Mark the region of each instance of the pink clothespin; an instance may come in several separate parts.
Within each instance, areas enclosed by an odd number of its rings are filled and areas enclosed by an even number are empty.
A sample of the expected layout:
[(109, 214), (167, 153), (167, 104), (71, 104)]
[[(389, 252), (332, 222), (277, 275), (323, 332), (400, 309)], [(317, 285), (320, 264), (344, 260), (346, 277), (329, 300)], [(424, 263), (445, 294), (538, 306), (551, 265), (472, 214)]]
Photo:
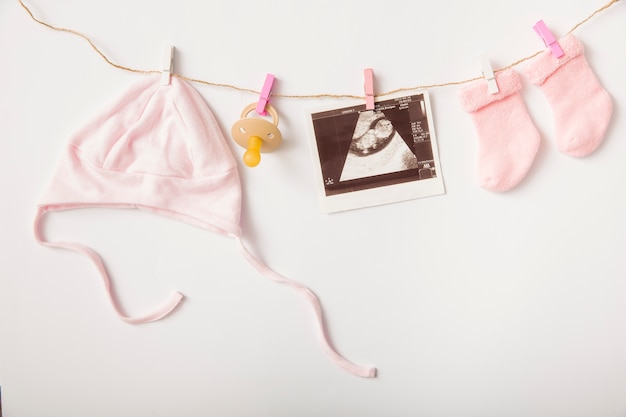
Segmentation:
[(256, 111), (259, 115), (264, 116), (266, 115), (266, 106), (268, 105), (271, 93), (272, 88), (275, 78), (274, 74), (267, 73), (265, 80), (260, 96), (259, 100), (256, 107)]
[(365, 81), (364, 86), (366, 102), (366, 110), (375, 110), (374, 95), (373, 70), (370, 67), (364, 70), (364, 75)]
[(533, 27), (535, 31), (542, 39), (547, 47), (549, 47), (556, 58), (561, 58), (564, 54), (564, 52), (553, 35), (552, 34), (543, 20), (539, 20)]

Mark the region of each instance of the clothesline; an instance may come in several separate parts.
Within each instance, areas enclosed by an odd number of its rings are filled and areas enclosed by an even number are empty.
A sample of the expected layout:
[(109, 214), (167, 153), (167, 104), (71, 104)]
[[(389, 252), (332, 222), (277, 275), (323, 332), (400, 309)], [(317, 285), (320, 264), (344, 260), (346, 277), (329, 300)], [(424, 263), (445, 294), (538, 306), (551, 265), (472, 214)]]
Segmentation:
[[(34, 21), (52, 30), (69, 33), (79, 37), (88, 42), (92, 49), (105, 60), (105, 62), (114, 67), (128, 72), (149, 74), (160, 73), (160, 70), (142, 70), (129, 67), (118, 64), (110, 60), (87, 35), (72, 29), (55, 26), (39, 19), (35, 17), (31, 10), (26, 6), (22, 0), (17, 0), (24, 9)], [(481, 79), (483, 77), (475, 77), (469, 79), (409, 87), (404, 87), (384, 92), (377, 93), (375, 97), (382, 97), (402, 92), (437, 88), (442, 87), (460, 85)], [(340, 98), (365, 99), (363, 95), (338, 94), (325, 93), (304, 95), (290, 94), (276, 94), (272, 93), (272, 97), (299, 99)], [(214, 87), (231, 89), (236, 91), (252, 93), (256, 95), (260, 94), (260, 91), (229, 84), (213, 82), (184, 76), (180, 74), (173, 74), (171, 75), (190, 82), (202, 84)], [(570, 34), (589, 21), (598, 14), (606, 10), (621, 0), (610, 0), (608, 3), (596, 10), (587, 17), (575, 25), (566, 34)], [(510, 69), (539, 55), (543, 51), (539, 51), (534, 54), (523, 58), (503, 68), (497, 69), (494, 72), (499, 72)]]

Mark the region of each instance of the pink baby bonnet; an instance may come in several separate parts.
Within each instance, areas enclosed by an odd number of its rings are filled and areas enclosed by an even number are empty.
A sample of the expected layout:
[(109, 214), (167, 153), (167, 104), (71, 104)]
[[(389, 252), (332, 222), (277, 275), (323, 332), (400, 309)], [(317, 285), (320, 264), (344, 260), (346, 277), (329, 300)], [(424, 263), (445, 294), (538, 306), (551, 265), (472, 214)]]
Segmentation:
[(92, 260), (102, 278), (111, 303), (119, 316), (128, 323), (137, 324), (159, 320), (175, 309), (183, 297), (180, 293), (174, 294), (168, 302), (151, 313), (138, 317), (127, 317), (116, 299), (108, 273), (100, 256), (89, 247), (76, 243), (47, 241), (42, 232), (42, 220), (47, 212), (93, 207), (132, 208), (149, 211), (197, 226), (204, 229), (234, 238), (243, 257), (258, 271), (271, 280), (291, 286), (306, 297), (315, 312), (322, 346), (325, 352), (333, 361), (353, 374), (364, 377), (375, 377), (376, 368), (357, 366), (339, 355), (330, 344), (327, 337), (320, 303), (316, 295), (306, 287), (275, 272), (253, 256), (244, 245), (241, 238), (240, 218), (241, 206), (241, 185), (236, 161), (213, 115), (197, 90), (181, 79), (173, 77), (170, 85), (161, 86), (160, 75), (151, 75), (142, 78), (98, 116), (72, 136), (38, 209), (34, 226), (35, 238), (43, 245), (73, 250), (82, 253)]

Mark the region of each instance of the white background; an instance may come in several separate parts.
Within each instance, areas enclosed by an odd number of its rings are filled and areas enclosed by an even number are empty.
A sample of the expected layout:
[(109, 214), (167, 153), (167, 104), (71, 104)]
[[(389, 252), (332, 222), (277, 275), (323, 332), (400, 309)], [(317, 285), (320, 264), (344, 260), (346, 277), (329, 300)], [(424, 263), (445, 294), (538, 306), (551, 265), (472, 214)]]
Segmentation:
[[(280, 114), (284, 145), (253, 170), (241, 166), (244, 194), (242, 226), (249, 247), (274, 269), (311, 287), (322, 300), (333, 344), (353, 362), (376, 365), (380, 376), (371, 380), (354, 377), (331, 363), (320, 350), (310, 309), (292, 289), (266, 281), (241, 258), (233, 241), (175, 221), (138, 211), (93, 209), (52, 214), (45, 225), (49, 239), (79, 241), (96, 249), (106, 261), (122, 303), (130, 315), (146, 311), (178, 289), (188, 298), (173, 316), (142, 327), (125, 324), (114, 315), (93, 265), (81, 254), (38, 246), (31, 231), (35, 210), (69, 135), (140, 76), (110, 67), (80, 38), (33, 23), (16, 0), (0, 0), (0, 383), (5, 417), (142, 416), (569, 416), (622, 417), (626, 415), (626, 209), (624, 182), (626, 175), (626, 3), (622, 1), (574, 32), (586, 47), (586, 58), (614, 100), (614, 115), (603, 145), (589, 157), (574, 160), (557, 152), (551, 108), (540, 90), (523, 79), (523, 98), (542, 137), (541, 149), (525, 182), (510, 192), (495, 195), (477, 186), (476, 167), (477, 138), (470, 117), (460, 109), (457, 86), (430, 90), (447, 195), (330, 215), (320, 214), (307, 135), (306, 109), (345, 102), (332, 99), (302, 100), (277, 98), (272, 101)], [(142, 69), (159, 69), (164, 42), (177, 46), (176, 73), (259, 90), (268, 71), (277, 74), (276, 94), (362, 94), (364, 67), (374, 68), (377, 91), (479, 77), (479, 56), (485, 52), (499, 68), (544, 48), (531, 26), (543, 18), (558, 37), (604, 4), (605, 0), (450, 1), (289, 1), (29, 0), (33, 13), (47, 22), (85, 32), (116, 63)], [(197, 85), (226, 133), (256, 95)], [(238, 158), (243, 150), (231, 144)]]

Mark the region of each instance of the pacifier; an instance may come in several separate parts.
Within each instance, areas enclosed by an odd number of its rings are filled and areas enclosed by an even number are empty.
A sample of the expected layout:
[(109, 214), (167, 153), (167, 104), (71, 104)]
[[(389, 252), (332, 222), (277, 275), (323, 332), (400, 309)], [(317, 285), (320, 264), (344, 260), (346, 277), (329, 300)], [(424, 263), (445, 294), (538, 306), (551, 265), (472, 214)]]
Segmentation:
[(278, 128), (279, 119), (276, 110), (268, 103), (265, 108), (267, 112), (272, 117), (272, 122), (260, 117), (247, 117), (251, 112), (256, 109), (258, 103), (252, 103), (242, 110), (241, 119), (234, 123), (231, 130), (231, 134), (234, 140), (241, 146), (246, 149), (242, 159), (245, 165), (249, 167), (255, 167), (260, 163), (261, 157), (260, 153), (272, 152), (279, 147), (282, 141), (282, 135)]

